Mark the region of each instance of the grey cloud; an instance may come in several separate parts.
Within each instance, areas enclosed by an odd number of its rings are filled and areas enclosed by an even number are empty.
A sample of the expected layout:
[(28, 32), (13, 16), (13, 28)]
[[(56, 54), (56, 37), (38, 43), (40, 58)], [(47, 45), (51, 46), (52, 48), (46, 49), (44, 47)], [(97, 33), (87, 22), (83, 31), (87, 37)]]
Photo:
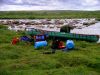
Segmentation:
[(38, 5), (36, 6), (40, 5), (38, 6), (43, 5), (47, 5), (48, 1), (44, 0), (20, 0), (21, 2), (16, 1), (18, 0), (0, 0), (1, 5), (2, 4), (9, 5)]
[(30, 8), (28, 9), (32, 8), (34, 10), (33, 8), (36, 7), (37, 9), (38, 10), (44, 8), (42, 9), (48, 10), (49, 8), (55, 10), (59, 10), (63, 9), (68, 10), (78, 10), (76, 9), (81, 10), (85, 10), (89, 9), (94, 10), (100, 10), (100, 0), (0, 0), (0, 10), (3, 10), (5, 6), (5, 10), (6, 10), (8, 5), (10, 10), (12, 7), (10, 6), (15, 6), (13, 8), (18, 10), (18, 7), (22, 7), (21, 6), (24, 8), (19, 8), (19, 9), (23, 9), (28, 8), (26, 9)]

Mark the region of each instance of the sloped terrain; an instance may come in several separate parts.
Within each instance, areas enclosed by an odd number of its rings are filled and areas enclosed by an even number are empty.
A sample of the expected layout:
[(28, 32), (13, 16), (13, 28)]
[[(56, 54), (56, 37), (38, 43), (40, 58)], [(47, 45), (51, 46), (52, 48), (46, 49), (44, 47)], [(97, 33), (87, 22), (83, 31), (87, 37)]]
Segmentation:
[(57, 50), (55, 54), (43, 54), (43, 52), (47, 51), (51, 51), (50, 44), (51, 44), (51, 40), (48, 41), (49, 45), (47, 47), (38, 49), (35, 49), (33, 45), (29, 45), (25, 43), (20, 43), (16, 45), (12, 45), (11, 42), (12, 38), (16, 36), (20, 36), (23, 34), (21, 33), (15, 33), (17, 32), (7, 30), (5, 26), (1, 26), (0, 24), (0, 75), (100, 75), (100, 44), (88, 42), (82, 41), (78, 41), (74, 40), (75, 44), (75, 49), (71, 51), (67, 52), (64, 52), (60, 50)]

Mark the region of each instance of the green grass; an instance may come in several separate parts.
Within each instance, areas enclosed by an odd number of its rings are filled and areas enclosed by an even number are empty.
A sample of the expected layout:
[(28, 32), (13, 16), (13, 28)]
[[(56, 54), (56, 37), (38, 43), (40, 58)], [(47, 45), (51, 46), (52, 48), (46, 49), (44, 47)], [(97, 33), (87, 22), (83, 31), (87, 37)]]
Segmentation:
[(0, 19), (28, 19), (26, 18), (31, 19), (38, 19), (36, 18), (40, 19), (43, 18), (41, 19), (49, 18), (47, 19), (51, 19), (54, 18), (52, 19), (56, 18), (58, 19), (59, 18), (97, 18), (99, 21), (100, 17), (100, 11), (68, 11), (65, 10), (61, 11), (0, 11)]
[(0, 26), (0, 75), (100, 75), (100, 44), (88, 42), (82, 41), (75, 41), (74, 39), (75, 45), (75, 49), (74, 49), (71, 51), (67, 52), (63, 52), (59, 50), (54, 54), (49, 54), (47, 55), (42, 53), (46, 51), (51, 51), (50, 44), (51, 41), (49, 41), (49, 45), (47, 47), (39, 49), (34, 49), (33, 45), (29, 45), (21, 43), (16, 45), (12, 45), (11, 42), (11, 41), (13, 37), (22, 35), (21, 33), (17, 33), (13, 31), (7, 30), (4, 26)]

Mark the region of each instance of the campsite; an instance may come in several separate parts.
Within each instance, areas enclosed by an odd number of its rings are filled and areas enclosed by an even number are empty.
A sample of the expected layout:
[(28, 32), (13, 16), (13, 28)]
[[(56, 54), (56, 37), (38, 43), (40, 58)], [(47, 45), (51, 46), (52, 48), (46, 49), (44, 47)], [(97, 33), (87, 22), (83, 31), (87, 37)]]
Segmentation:
[[(23, 15), (19, 16), (19, 13), (17, 12), (8, 12), (0, 13), (0, 58), (0, 75), (99, 75), (100, 73), (100, 43), (96, 43), (98, 42), (100, 38), (99, 33), (97, 33), (97, 35), (92, 34), (88, 35), (86, 34), (82, 35), (81, 32), (84, 33), (81, 31), (79, 35), (76, 30), (76, 32), (76, 33), (71, 33), (74, 32), (75, 32), (74, 30), (70, 32), (68, 30), (67, 33), (61, 32), (60, 32), (59, 28), (61, 27), (58, 27), (58, 32), (51, 28), (53, 28), (53, 26), (51, 26), (50, 30), (44, 27), (49, 27), (45, 25), (53, 25), (53, 23), (49, 23), (52, 21), (52, 18), (55, 18), (53, 19), (54, 21), (53, 22), (59, 26), (70, 22), (70, 18), (72, 18), (74, 19), (71, 19), (71, 23), (73, 24), (72, 22), (75, 22), (75, 25), (73, 25), (73, 27), (78, 30), (85, 29), (90, 28), (88, 27), (94, 26), (94, 22), (96, 26), (97, 25), (99, 24), (98, 20), (97, 20), (100, 16), (98, 12), (100, 11), (90, 12), (92, 13), (88, 12), (90, 14), (92, 14), (93, 18), (90, 16), (92, 15), (85, 16), (88, 14), (86, 12), (79, 12), (82, 13), (86, 13), (86, 14), (80, 14), (84, 16), (83, 17), (77, 16), (76, 18), (76, 10), (75, 13), (71, 13), (71, 17), (70, 15), (65, 15), (69, 18), (65, 19), (67, 18), (61, 13), (67, 14), (69, 13), (64, 12), (58, 12), (59, 14), (55, 14), (55, 16), (51, 13), (56, 13), (54, 12), (43, 12), (42, 10), (41, 14), (47, 13), (46, 16), (40, 16), (41, 17), (35, 16), (36, 20), (35, 20), (32, 16), (31, 18), (29, 14), (28, 16), (25, 14), (30, 13), (34, 14), (34, 12), (28, 12)], [(67, 50), (65, 49), (55, 49), (54, 47), (50, 47), (53, 45), (53, 46), (58, 44), (52, 44), (53, 42), (54, 41), (58, 39), (59, 40), (60, 39), (63, 43), (64, 48), (67, 47)], [(89, 20), (91, 19), (93, 20), (93, 24), (88, 26), (86, 25), (76, 24), (77, 22), (81, 22), (81, 19), (84, 19), (86, 21), (88, 18)], [(35, 26), (34, 28), (35, 23), (36, 25), (42, 25), (44, 28), (45, 29), (41, 28), (39, 29), (40, 26), (36, 28)], [(71, 43), (72, 44), (68, 46), (67, 40), (69, 40)], [(42, 20), (44, 24), (41, 24), (40, 22)], [(42, 41), (45, 41), (41, 43), (38, 42), (42, 40)], [(16, 30), (16, 28), (20, 28), (20, 30)], [(61, 24), (63, 23), (61, 21), (65, 22), (66, 20), (66, 23)], [(37, 21), (39, 23), (38, 24), (35, 22), (36, 21)], [(23, 19), (22, 18), (24, 19), (20, 21), (19, 19)], [(49, 18), (50, 19), (43, 19), (45, 18)], [(45, 20), (48, 22), (44, 23)], [(97, 13), (95, 14), (93, 16), (93, 13)], [(10, 14), (12, 15), (13, 13), (13, 16), (10, 16)], [(30, 38), (31, 40), (33, 42), (30, 42)], [(34, 22), (30, 21), (33, 20), (34, 20)], [(27, 29), (25, 28), (23, 27), (27, 27)], [(50, 14), (48, 17), (47, 16), (49, 14)], [(97, 26), (97, 27), (98, 28), (100, 26)], [(71, 50), (69, 49), (68, 48), (71, 48)], [(79, 13), (78, 11), (77, 15)], [(60, 16), (56, 16), (59, 15), (60, 14)], [(28, 18), (28, 20), (25, 19)], [(6, 13), (7, 15), (4, 14)], [(31, 27), (28, 26), (30, 25)], [(17, 13), (17, 17), (16, 15)], [(62, 18), (61, 16), (62, 14)], [(56, 20), (57, 18), (57, 22)], [(21, 27), (22, 25), (22, 29)], [(47, 33), (47, 37), (46, 35)], [(36, 38), (37, 36), (37, 40)]]

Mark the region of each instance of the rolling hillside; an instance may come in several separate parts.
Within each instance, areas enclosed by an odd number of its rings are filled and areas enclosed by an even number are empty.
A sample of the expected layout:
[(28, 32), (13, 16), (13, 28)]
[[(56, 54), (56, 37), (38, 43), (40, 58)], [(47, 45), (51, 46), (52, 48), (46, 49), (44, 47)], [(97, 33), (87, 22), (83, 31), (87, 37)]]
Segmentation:
[(72, 49), (74, 50), (68, 52), (64, 52), (60, 50), (57, 50), (55, 54), (43, 54), (43, 52), (47, 51), (51, 51), (50, 44), (51, 44), (51, 40), (48, 40), (49, 45), (48, 46), (44, 48), (36, 49), (32, 46), (34, 45), (29, 45), (23, 42), (20, 43), (16, 45), (12, 45), (11, 42), (12, 38), (16, 36), (20, 36), (24, 34), (20, 33), (15, 33), (17, 32), (7, 30), (5, 26), (0, 25), (0, 75), (100, 75), (100, 44), (88, 42), (82, 41), (78, 41), (74, 40), (75, 44), (75, 49)]
[(0, 18), (3, 19), (28, 19), (26, 18), (31, 19), (38, 19), (36, 18), (40, 19), (43, 18), (41, 19), (45, 18), (43, 19), (47, 18), (51, 18), (49, 19), (54, 18), (58, 18), (56, 19), (61, 18), (100, 18), (100, 11), (72, 11), (68, 10), (70, 11), (62, 10), (64, 11), (0, 11)]

